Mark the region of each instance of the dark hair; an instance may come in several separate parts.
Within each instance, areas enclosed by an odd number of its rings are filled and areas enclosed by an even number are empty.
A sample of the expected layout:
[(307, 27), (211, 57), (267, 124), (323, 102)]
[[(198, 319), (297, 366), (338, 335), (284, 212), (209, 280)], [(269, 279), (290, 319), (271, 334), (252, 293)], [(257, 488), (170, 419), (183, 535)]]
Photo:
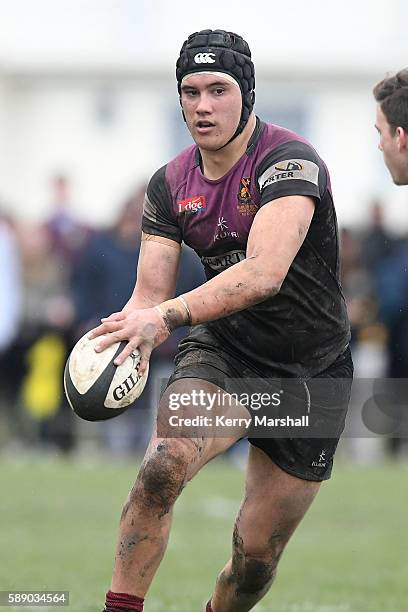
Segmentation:
[(394, 75), (386, 77), (375, 86), (373, 90), (374, 96), (386, 118), (391, 128), (394, 133), (397, 127), (402, 127), (408, 134), (408, 68), (405, 68)]

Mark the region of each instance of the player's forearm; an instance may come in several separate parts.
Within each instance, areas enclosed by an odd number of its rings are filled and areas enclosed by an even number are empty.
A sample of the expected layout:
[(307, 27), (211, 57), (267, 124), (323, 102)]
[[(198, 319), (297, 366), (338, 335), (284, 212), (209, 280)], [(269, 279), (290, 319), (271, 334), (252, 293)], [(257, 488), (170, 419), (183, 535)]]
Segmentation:
[(176, 298), (162, 303), (159, 307), (168, 328), (172, 330), (179, 326), (192, 324), (194, 325), (222, 318), (261, 302), (278, 293), (283, 280), (280, 275), (266, 274), (263, 270), (263, 266), (259, 257), (250, 257), (226, 270), (196, 289), (183, 295), (182, 299)]
[(175, 293), (176, 281), (181, 249), (179, 244), (171, 240), (155, 236), (150, 236), (143, 233), (137, 273), (137, 281), (132, 295), (124, 309), (125, 311), (150, 308), (173, 297)]
[(134, 292), (131, 297), (128, 301), (124, 308), (125, 311), (130, 310), (151, 308), (160, 303), (164, 301), (170, 297), (168, 294), (164, 294), (160, 291), (151, 291), (149, 292), (140, 290), (136, 285)]
[(193, 324), (203, 323), (225, 317), (261, 302), (278, 293), (282, 280), (279, 276), (265, 272), (265, 264), (260, 256), (248, 258), (224, 271), (200, 287), (190, 292), (184, 296), (190, 309)]

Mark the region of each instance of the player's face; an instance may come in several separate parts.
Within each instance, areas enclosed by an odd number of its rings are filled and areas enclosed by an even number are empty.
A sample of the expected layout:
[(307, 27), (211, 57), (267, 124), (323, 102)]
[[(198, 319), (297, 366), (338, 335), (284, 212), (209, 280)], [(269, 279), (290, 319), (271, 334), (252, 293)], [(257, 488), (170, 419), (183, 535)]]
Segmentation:
[(181, 87), (181, 101), (187, 124), (193, 139), (200, 148), (211, 151), (215, 151), (226, 144), (236, 131), (241, 115), (242, 101), (241, 92), (238, 85), (217, 75), (207, 74), (195, 74), (185, 79)]
[(377, 107), (376, 122), (375, 126), (380, 136), (379, 149), (383, 152), (384, 161), (391, 175), (393, 182), (398, 185), (403, 185), (408, 183), (408, 162), (406, 154), (404, 156), (404, 148), (401, 147), (401, 128), (399, 128), (393, 133), (387, 119), (379, 104)]

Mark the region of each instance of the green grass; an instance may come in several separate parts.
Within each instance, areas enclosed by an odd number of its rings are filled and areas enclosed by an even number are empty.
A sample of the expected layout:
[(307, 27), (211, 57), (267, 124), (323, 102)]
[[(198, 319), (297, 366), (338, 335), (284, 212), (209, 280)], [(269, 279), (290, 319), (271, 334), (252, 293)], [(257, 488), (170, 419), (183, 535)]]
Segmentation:
[[(378, 467), (358, 467), (338, 465), (332, 480), (323, 485), (320, 494), (290, 543), (280, 565), (278, 578), (272, 590), (256, 610), (262, 612), (403, 612), (408, 610), (408, 562), (407, 527), (408, 505), (407, 466), (395, 464)], [(102, 612), (105, 591), (109, 585), (118, 519), (123, 502), (138, 466), (126, 463), (70, 461), (43, 459), (0, 459), (0, 590), (70, 590), (70, 602), (69, 612)], [(211, 593), (216, 575), (229, 556), (231, 532), (242, 489), (243, 474), (227, 462), (220, 460), (206, 467), (186, 489), (176, 507), (174, 525), (168, 550), (145, 605), (146, 612), (202, 612), (204, 603)]]

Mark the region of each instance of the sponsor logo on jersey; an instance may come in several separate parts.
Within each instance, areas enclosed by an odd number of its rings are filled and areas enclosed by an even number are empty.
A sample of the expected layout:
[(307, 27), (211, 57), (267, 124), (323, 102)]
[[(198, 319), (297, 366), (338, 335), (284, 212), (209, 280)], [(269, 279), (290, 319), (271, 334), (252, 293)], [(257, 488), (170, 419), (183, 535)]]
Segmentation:
[(220, 231), (224, 231), (228, 229), (228, 224), (225, 218), (223, 217), (219, 217), (218, 220), (217, 225), (217, 229), (218, 227)]
[(251, 181), (250, 177), (243, 177), (240, 181), (240, 185), (237, 197), (238, 200), (237, 209), (240, 215), (245, 216), (253, 215), (258, 211), (258, 206), (252, 202), (252, 196), (250, 190), (250, 185)]
[(260, 190), (274, 183), (285, 180), (301, 180), (313, 183), (318, 187), (318, 182), (319, 168), (316, 163), (308, 160), (296, 159), (292, 159), (288, 160), (284, 160), (270, 166), (261, 176), (258, 181)]
[(215, 63), (215, 59), (212, 59), (215, 57), (215, 53), (201, 52), (197, 53), (194, 57), (194, 61), (196, 64), (209, 63)]
[(204, 196), (194, 196), (178, 202), (178, 211), (181, 215), (181, 213), (198, 213), (203, 211), (207, 207), (206, 200)]
[(227, 221), (223, 216), (218, 218), (217, 228), (216, 232), (214, 236), (214, 241), (221, 240), (227, 238), (239, 238), (239, 234), (234, 231), (230, 231)]
[(290, 161), (280, 165), (275, 165), (275, 168), (279, 171), (286, 172), (290, 171), (299, 170), (299, 171), (303, 170), (303, 166), (300, 163), (296, 162)]
[(202, 264), (207, 266), (211, 269), (215, 271), (221, 271), (228, 268), (237, 263), (245, 259), (245, 251), (239, 250), (234, 250), (219, 255), (206, 257), (201, 257)]

